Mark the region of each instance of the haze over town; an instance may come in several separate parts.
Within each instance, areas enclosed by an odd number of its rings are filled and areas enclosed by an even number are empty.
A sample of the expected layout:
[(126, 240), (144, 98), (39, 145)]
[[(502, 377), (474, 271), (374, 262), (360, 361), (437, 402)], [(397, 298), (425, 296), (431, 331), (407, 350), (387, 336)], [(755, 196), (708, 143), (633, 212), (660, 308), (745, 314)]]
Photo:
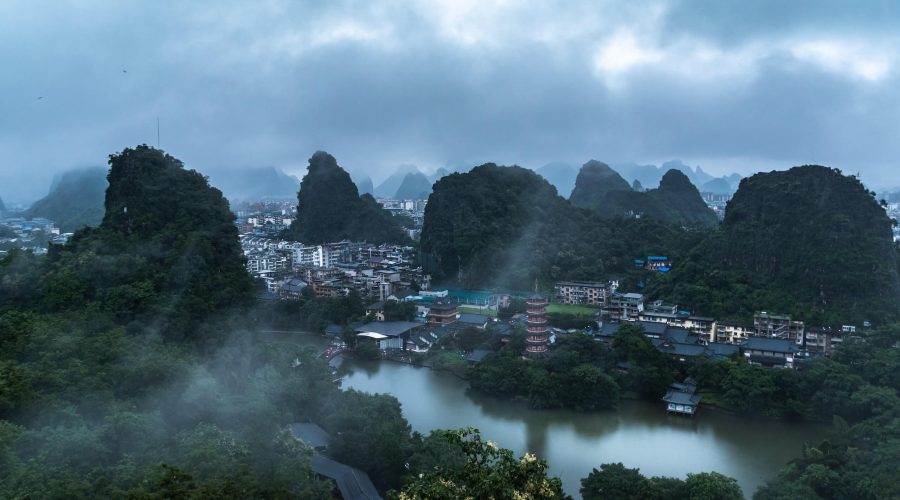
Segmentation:
[(460, 168), (490, 162), (538, 167), (559, 160), (577, 167), (592, 157), (607, 162), (659, 163), (677, 158), (717, 175), (787, 168), (797, 164), (818, 163), (855, 173), (872, 189), (894, 188), (894, 159), (900, 156), (896, 115), (900, 99), (896, 26), (900, 10), (894, 2), (793, 2), (498, 2), (462, 1), (304, 4), (278, 0), (266, 2), (143, 3), (10, 1), (0, 4), (0, 58), (11, 68), (0, 77), (5, 119), (0, 123), (0, 194), (7, 202), (28, 204), (44, 194), (54, 174), (75, 167), (104, 165), (107, 154), (135, 143), (157, 144), (157, 118), (162, 147), (204, 173), (247, 166), (275, 166), (301, 178), (309, 155), (319, 149), (330, 151), (355, 176), (369, 176), (377, 183), (401, 164), (412, 163), (428, 173), (440, 167)]

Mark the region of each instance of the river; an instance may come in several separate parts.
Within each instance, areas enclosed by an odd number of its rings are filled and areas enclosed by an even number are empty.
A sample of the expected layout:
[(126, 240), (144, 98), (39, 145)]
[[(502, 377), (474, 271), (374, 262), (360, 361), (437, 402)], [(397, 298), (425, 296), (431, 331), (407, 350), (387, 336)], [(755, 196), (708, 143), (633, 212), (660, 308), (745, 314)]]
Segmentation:
[(404, 415), (414, 430), (426, 434), (433, 429), (469, 427), (479, 428), (483, 438), (492, 440), (520, 455), (526, 452), (534, 453), (549, 462), (549, 473), (561, 477), (566, 492), (577, 498), (581, 479), (602, 463), (621, 462), (627, 467), (639, 468), (645, 476), (661, 475), (683, 477), (690, 472), (717, 471), (736, 478), (748, 498), (790, 460), (801, 455), (804, 442), (816, 443), (821, 440), (825, 428), (814, 424), (747, 419), (701, 409), (694, 418), (667, 415), (662, 404), (642, 401), (621, 401), (617, 410), (597, 412), (580, 412), (565, 410), (532, 410), (525, 405), (478, 394), (468, 390), (466, 382), (446, 373), (390, 362), (365, 362), (353, 360), (334, 360), (346, 374), (342, 387), (373, 393), (389, 393), (401, 402)]

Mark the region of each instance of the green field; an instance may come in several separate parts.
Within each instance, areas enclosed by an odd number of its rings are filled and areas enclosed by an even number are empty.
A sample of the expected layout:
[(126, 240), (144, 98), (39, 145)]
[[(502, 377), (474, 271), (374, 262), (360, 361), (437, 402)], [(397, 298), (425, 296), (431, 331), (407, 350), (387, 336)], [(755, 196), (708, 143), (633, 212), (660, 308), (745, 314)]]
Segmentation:
[(547, 306), (547, 313), (559, 313), (570, 314), (580, 316), (592, 316), (600, 310), (594, 307), (582, 305), (569, 305), (552, 303)]

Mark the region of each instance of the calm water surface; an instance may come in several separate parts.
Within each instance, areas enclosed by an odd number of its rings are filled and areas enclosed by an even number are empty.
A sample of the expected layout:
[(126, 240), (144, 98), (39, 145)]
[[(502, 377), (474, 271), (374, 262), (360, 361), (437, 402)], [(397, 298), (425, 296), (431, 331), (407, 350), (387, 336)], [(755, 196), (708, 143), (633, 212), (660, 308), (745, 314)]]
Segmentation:
[(548, 461), (551, 474), (561, 477), (566, 492), (577, 497), (581, 479), (595, 467), (607, 462), (622, 462), (626, 467), (639, 468), (646, 476), (661, 475), (683, 477), (690, 472), (717, 471), (736, 478), (748, 497), (788, 461), (801, 455), (803, 442), (819, 442), (823, 427), (810, 424), (751, 420), (702, 410), (693, 418), (667, 416), (662, 404), (638, 401), (622, 401), (618, 410), (588, 413), (562, 410), (533, 410), (524, 405), (485, 396), (467, 390), (467, 383), (449, 374), (390, 362), (364, 362), (352, 360), (335, 360), (347, 373), (342, 386), (372, 393), (388, 393), (400, 399), (404, 415), (414, 429), (426, 435), (432, 429), (470, 427), (480, 428), (482, 436), (520, 454), (531, 452)]

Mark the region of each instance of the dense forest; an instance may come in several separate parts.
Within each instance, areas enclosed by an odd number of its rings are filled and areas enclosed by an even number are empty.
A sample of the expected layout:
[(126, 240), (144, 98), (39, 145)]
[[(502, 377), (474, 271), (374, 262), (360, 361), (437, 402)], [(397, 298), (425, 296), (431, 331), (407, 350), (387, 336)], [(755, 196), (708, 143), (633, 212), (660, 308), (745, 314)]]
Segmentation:
[(104, 215), (103, 200), (107, 186), (106, 171), (102, 168), (90, 168), (64, 172), (55, 178), (47, 196), (37, 201), (22, 215), (27, 218), (43, 217), (54, 221), (63, 232), (72, 232), (83, 227), (99, 225)]
[(791, 314), (814, 325), (861, 324), (864, 320), (882, 322), (900, 319), (900, 279), (898, 275), (898, 253), (891, 232), (893, 222), (875, 199), (856, 178), (842, 175), (839, 170), (818, 166), (801, 166), (789, 170), (757, 174), (742, 181), (736, 194), (727, 206), (725, 219), (718, 230), (710, 233), (668, 276), (655, 281), (650, 288), (650, 293), (674, 301), (687, 308), (720, 318), (749, 318), (755, 310), (768, 310)]
[(520, 167), (503, 167), (486, 163), (463, 174), (457, 173), (444, 177), (436, 183), (425, 210), (425, 220), (420, 242), (424, 265), (438, 279), (456, 281), (469, 287), (491, 287), (504, 286), (529, 290), (537, 277), (545, 284), (560, 279), (601, 279), (614, 273), (625, 277), (634, 272), (633, 259), (650, 254), (667, 253), (675, 257), (695, 243), (702, 233), (651, 219), (605, 219), (591, 211), (575, 207), (558, 195), (555, 188), (534, 172)]
[(569, 200), (575, 206), (592, 209), (604, 217), (629, 216), (648, 217), (677, 225), (714, 227), (717, 223), (717, 219), (713, 211), (708, 208), (700, 196), (699, 192), (683, 172), (673, 169), (668, 171), (663, 175), (658, 188), (645, 191), (635, 190), (616, 172), (604, 163), (592, 160), (583, 166), (577, 177), (575, 187)]
[(402, 243), (410, 241), (400, 223), (368, 194), (361, 195), (347, 172), (338, 165), (334, 157), (320, 150), (310, 158), (307, 174), (303, 178), (298, 196), (298, 215), (285, 236), (309, 244), (319, 244), (347, 239), (375, 243)]

